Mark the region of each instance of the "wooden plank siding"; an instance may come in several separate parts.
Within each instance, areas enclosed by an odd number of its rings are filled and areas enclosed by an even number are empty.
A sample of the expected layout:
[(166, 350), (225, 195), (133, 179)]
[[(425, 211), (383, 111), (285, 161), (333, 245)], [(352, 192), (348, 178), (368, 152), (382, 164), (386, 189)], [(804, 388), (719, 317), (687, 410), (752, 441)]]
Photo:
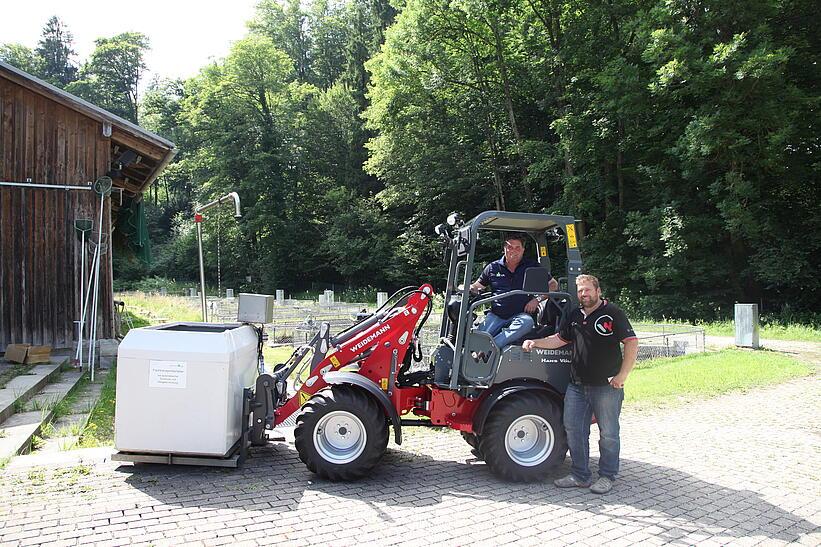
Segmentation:
[[(79, 319), (83, 297), (80, 293), (81, 244), (74, 231), (74, 219), (92, 218), (97, 232), (101, 202), (93, 191), (7, 187), (0, 186), (0, 351), (9, 343), (27, 343), (57, 347), (72, 347), (76, 341), (75, 320)], [(107, 173), (111, 160), (111, 140), (102, 136), (102, 123), (71, 109), (48, 97), (0, 77), (0, 181), (24, 182), (29, 178), (33, 183), (83, 185)], [(100, 305), (98, 338), (113, 338), (114, 329), (112, 254), (110, 248), (101, 262)], [(103, 210), (105, 240), (110, 235), (111, 218), (111, 200), (107, 198)], [(85, 287), (92, 263), (91, 252), (86, 252)]]

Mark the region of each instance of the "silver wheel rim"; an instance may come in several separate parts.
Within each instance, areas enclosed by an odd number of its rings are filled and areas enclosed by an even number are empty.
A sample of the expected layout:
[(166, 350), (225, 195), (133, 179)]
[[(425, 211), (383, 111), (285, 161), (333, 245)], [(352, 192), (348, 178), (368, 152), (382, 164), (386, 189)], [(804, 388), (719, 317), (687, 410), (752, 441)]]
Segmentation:
[(364, 425), (358, 417), (348, 411), (333, 411), (322, 417), (314, 428), (314, 434), (315, 446), (320, 456), (327, 461), (334, 464), (346, 464), (351, 462), (361, 455), (365, 448), (367, 435)]
[(555, 440), (553, 428), (545, 418), (535, 415), (527, 415), (517, 418), (509, 427), (505, 436), (505, 448), (509, 457), (518, 465), (529, 467), (538, 465), (544, 462), (552, 452)]

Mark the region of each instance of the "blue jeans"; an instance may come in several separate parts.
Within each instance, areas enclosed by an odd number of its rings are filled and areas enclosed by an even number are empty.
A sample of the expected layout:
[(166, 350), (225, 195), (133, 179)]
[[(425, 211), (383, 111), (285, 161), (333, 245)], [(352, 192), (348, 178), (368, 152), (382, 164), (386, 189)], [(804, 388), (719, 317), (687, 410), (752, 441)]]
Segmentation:
[(577, 480), (587, 483), (593, 478), (589, 466), (589, 439), (592, 416), (595, 414), (600, 433), (599, 447), (600, 451), (599, 468), (599, 475), (614, 480), (619, 470), (620, 439), (619, 434), (619, 416), (624, 396), (624, 389), (617, 389), (608, 385), (600, 386), (578, 385), (570, 383), (565, 394), (563, 417), (572, 462), (571, 473)]
[(520, 339), (532, 330), (535, 324), (532, 315), (525, 313), (519, 313), (505, 320), (489, 311), (482, 323), (476, 330), (486, 332), (494, 337), (494, 341), (496, 345), (500, 349)]

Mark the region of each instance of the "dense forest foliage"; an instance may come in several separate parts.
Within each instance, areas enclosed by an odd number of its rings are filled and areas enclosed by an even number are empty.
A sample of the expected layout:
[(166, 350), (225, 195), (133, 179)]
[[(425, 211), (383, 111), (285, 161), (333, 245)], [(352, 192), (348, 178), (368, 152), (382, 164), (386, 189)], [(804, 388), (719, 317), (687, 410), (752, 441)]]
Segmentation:
[[(445, 275), (432, 228), (453, 210), (468, 217), (487, 209), (565, 213), (584, 221), (586, 270), (602, 277), (606, 294), (645, 316), (708, 319), (728, 315), (734, 301), (761, 302), (765, 311), (813, 312), (819, 303), (819, 125), (817, 4), (808, 0), (664, 0), (563, 2), (554, 0), (262, 0), (244, 38), (233, 44), (229, 54), (186, 81), (154, 80), (141, 98), (136, 95), (146, 38), (134, 33), (98, 40), (94, 55), (78, 68), (47, 55), (47, 26), (37, 51), (6, 43), (0, 57), (134, 120), (174, 141), (181, 153), (147, 196), (155, 258), (150, 266), (121, 258), (117, 269), (123, 279), (154, 275), (187, 280), (196, 279), (196, 241), (191, 208), (232, 190), (241, 195), (244, 218), (237, 224), (227, 210), (206, 222), (208, 277), (215, 279), (219, 246), (221, 286), (263, 291), (304, 289), (314, 281), (383, 289), (429, 281), (440, 287)], [(110, 62), (131, 61), (130, 80), (106, 81)]]

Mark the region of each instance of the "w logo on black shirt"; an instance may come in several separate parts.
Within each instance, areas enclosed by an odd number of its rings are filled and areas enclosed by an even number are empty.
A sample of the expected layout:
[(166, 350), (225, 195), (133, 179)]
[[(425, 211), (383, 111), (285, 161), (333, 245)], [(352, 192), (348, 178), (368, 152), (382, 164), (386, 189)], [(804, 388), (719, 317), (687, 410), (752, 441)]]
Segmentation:
[(610, 336), (614, 333), (613, 328), (614, 319), (609, 315), (603, 315), (596, 319), (594, 326), (595, 331), (599, 334), (603, 336)]

